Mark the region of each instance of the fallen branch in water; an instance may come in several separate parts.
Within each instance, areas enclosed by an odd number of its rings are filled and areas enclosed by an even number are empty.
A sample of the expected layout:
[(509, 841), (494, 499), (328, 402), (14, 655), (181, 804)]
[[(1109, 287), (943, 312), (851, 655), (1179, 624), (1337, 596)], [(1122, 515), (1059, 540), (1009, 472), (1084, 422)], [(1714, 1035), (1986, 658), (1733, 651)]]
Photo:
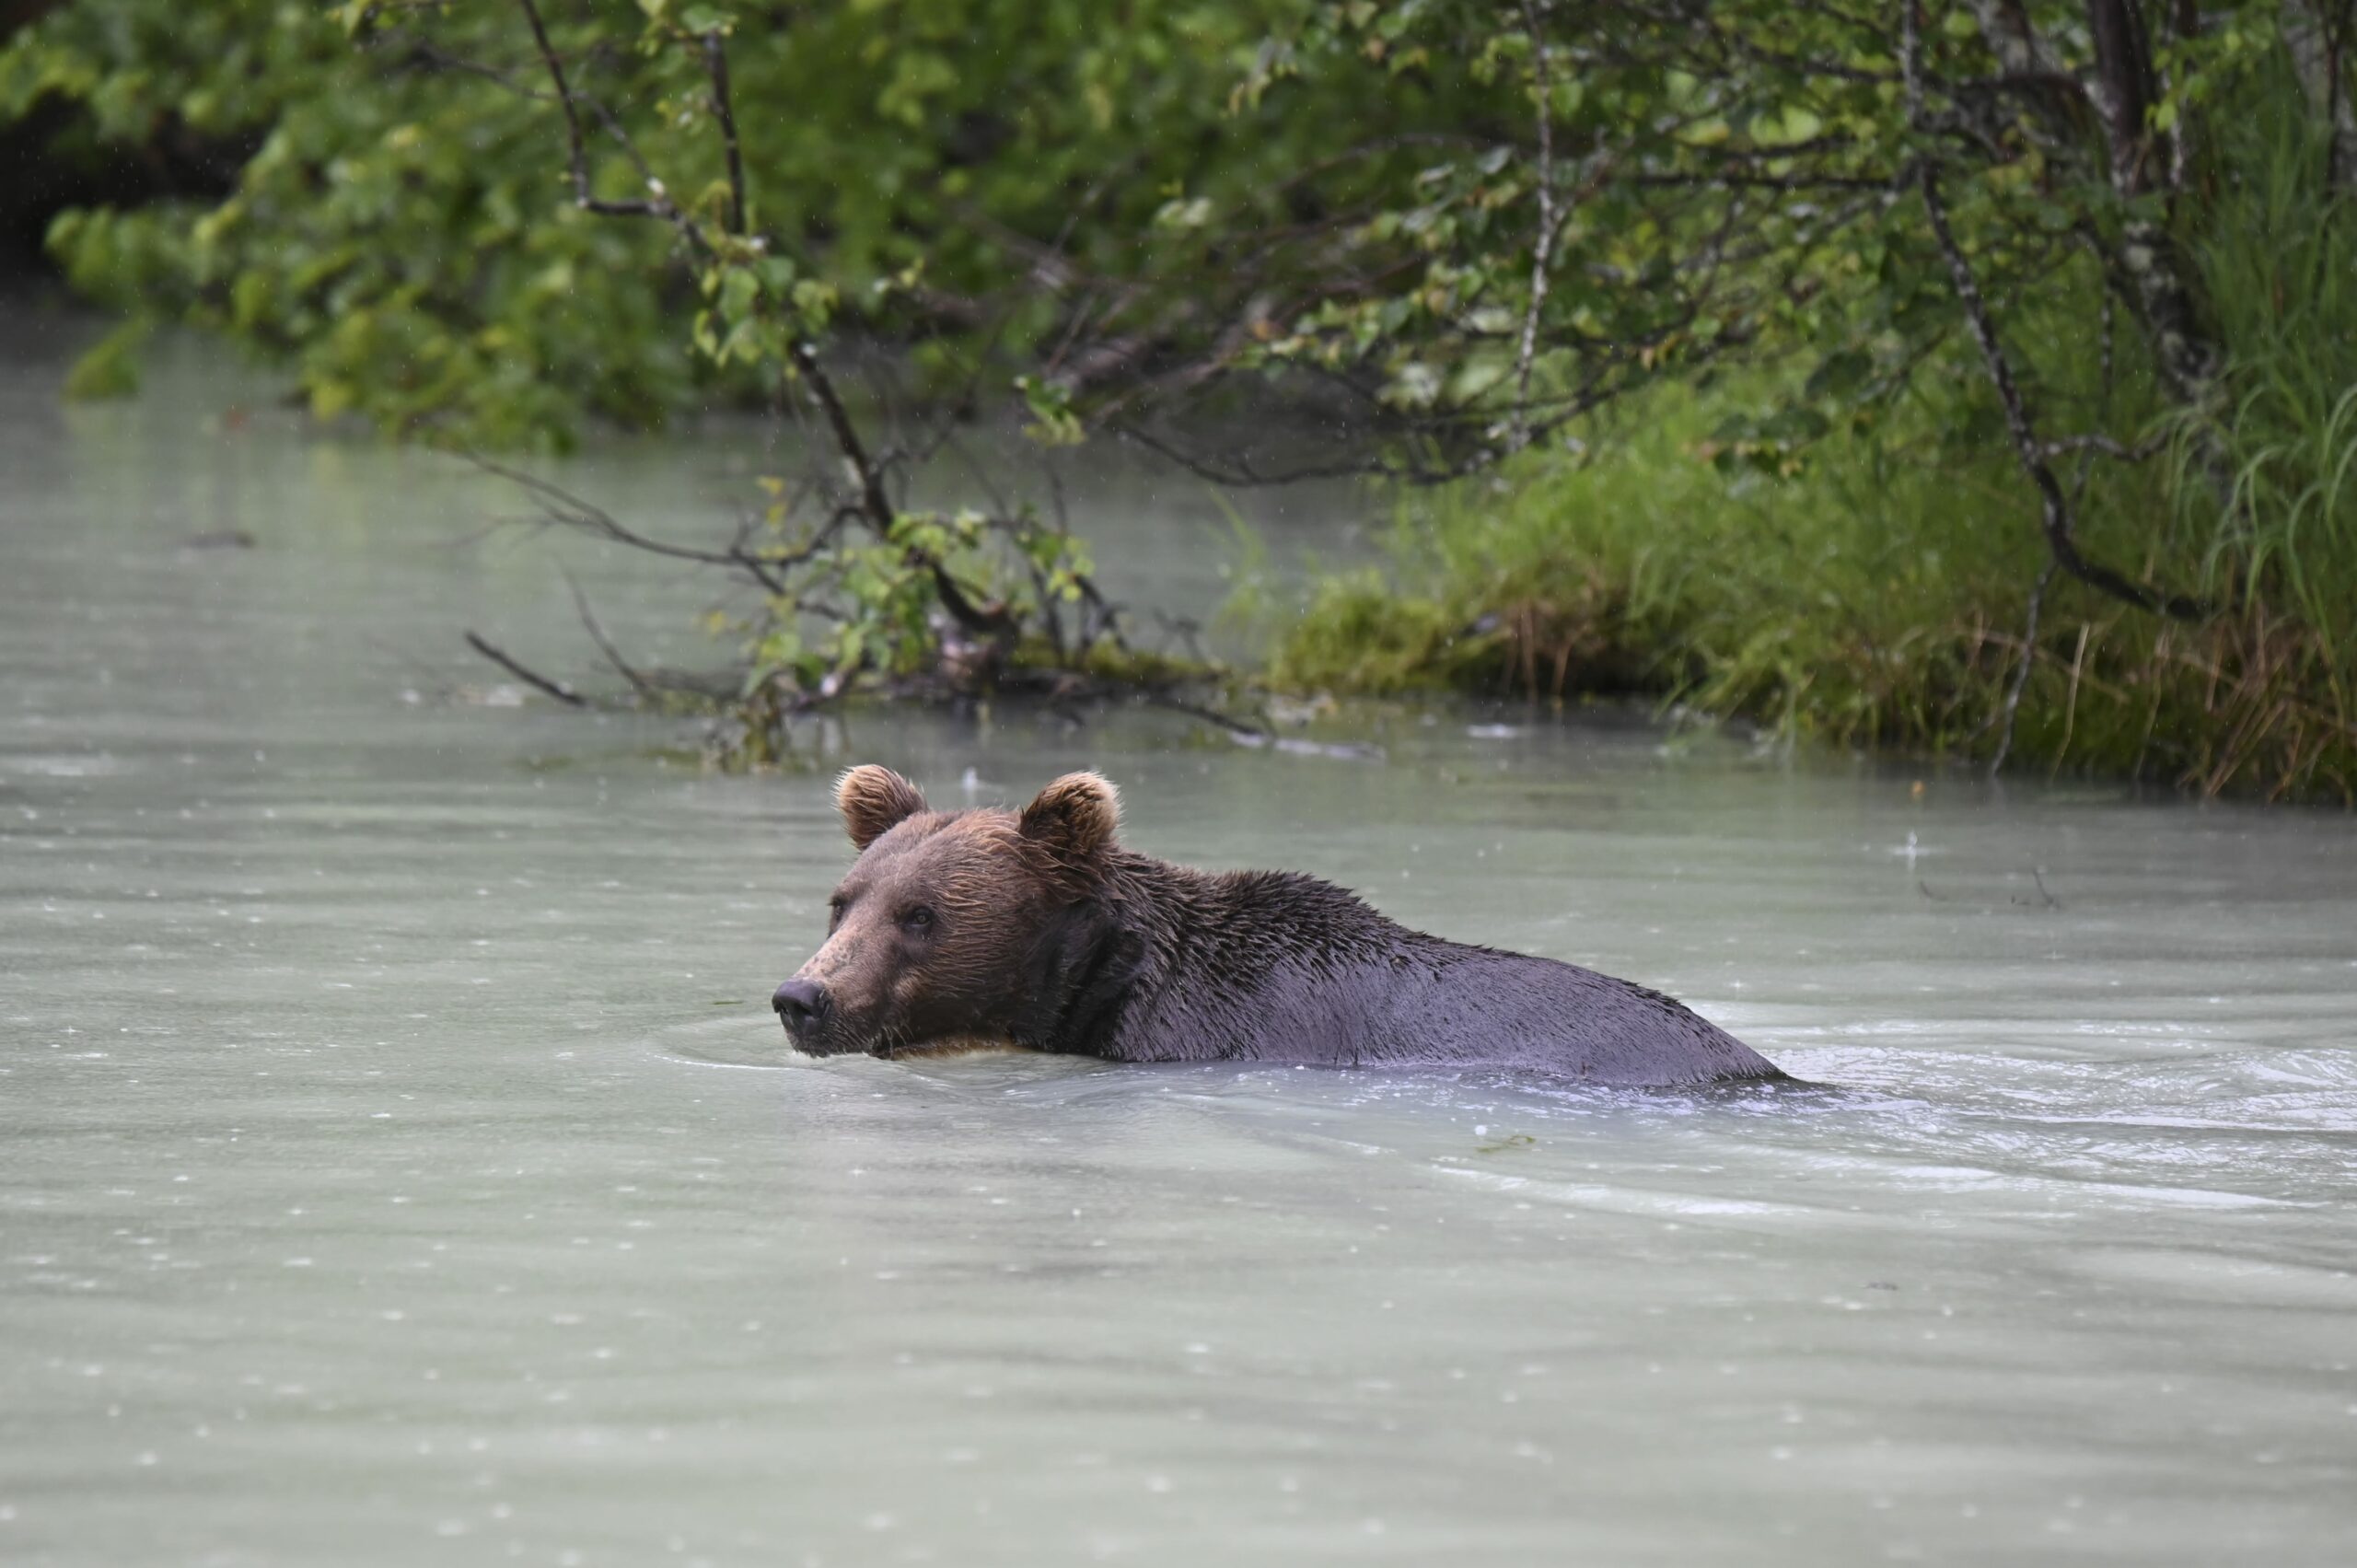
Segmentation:
[(1214, 709), (1163, 693), (1148, 693), (1143, 699), (1150, 705), (1195, 718), (1217, 727), (1241, 742), (1249, 745), (1265, 744), (1271, 737), (1266, 729)]
[(540, 675), (525, 666), (473, 631), (464, 633), (464, 641), (479, 654), (526, 683), (567, 704), (577, 707), (588, 707), (588, 701), (563, 682)]
[(1237, 744), (1253, 749), (1268, 749), (1288, 755), (1318, 756), (1341, 760), (1380, 762), (1387, 759), (1382, 747), (1365, 742), (1321, 742), (1304, 738), (1282, 736), (1213, 708), (1175, 697), (1166, 691), (1148, 691), (1140, 694), (1146, 704), (1190, 716), (1217, 727)]

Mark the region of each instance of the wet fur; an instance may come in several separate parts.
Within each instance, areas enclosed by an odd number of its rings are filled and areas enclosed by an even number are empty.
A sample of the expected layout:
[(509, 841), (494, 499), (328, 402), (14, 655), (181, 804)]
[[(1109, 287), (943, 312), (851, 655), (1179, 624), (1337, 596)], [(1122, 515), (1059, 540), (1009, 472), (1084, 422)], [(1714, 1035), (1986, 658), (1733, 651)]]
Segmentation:
[(1006, 1038), (981, 1035), (954, 1036), (902, 1047), (888, 1053), (890, 1060), (942, 1060), (977, 1056), (1035, 1053), (1032, 1049)]
[[(1093, 773), (1061, 778), (1023, 811), (930, 812), (913, 787), (879, 768), (856, 769), (838, 790), (848, 829), (865, 850), (843, 884), (852, 910), (804, 971), (837, 998), (833, 1016), (805, 1049), (893, 1054), (977, 1033), (1028, 1049), (1126, 1062), (1239, 1060), (1342, 1066), (1502, 1066), (1615, 1085), (1684, 1085), (1782, 1077), (1763, 1057), (1666, 995), (1575, 966), (1447, 941), (1402, 927), (1333, 884), (1290, 872), (1201, 873), (1127, 850), (1114, 842), (1119, 797)], [(919, 949), (888, 929), (890, 917), (920, 900), (939, 912), (937, 939)]]

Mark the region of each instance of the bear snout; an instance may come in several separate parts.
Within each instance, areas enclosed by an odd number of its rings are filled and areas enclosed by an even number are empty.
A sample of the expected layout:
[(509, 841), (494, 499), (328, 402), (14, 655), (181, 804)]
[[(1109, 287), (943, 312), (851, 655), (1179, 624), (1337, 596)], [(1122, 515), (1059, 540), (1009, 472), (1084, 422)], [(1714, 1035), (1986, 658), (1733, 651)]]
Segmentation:
[(830, 999), (824, 987), (814, 981), (796, 976), (782, 983), (773, 994), (772, 1004), (789, 1035), (800, 1042), (830, 1008)]

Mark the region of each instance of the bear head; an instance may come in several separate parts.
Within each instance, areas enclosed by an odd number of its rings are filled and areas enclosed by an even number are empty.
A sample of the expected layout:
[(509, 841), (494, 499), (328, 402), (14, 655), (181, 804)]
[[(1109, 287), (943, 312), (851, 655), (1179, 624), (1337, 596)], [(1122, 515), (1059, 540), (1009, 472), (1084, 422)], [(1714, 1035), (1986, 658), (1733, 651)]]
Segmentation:
[(1074, 975), (1097, 972), (1109, 933), (1098, 896), (1120, 812), (1115, 786), (1092, 772), (1060, 776), (1020, 811), (992, 808), (934, 812), (912, 783), (886, 768), (865, 764), (843, 773), (833, 796), (858, 856), (830, 898), (826, 943), (776, 993), (773, 1004), (796, 1047), (805, 1053), (899, 1055), (983, 1043), (1044, 1046), (1068, 1005)]

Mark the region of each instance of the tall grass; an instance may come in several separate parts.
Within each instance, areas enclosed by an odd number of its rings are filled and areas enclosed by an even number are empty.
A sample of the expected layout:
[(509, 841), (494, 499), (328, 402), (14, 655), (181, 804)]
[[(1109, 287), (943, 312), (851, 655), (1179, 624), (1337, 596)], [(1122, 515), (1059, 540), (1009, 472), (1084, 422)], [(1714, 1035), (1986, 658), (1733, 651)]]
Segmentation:
[[(2036, 537), (2000, 517), (2023, 511), (2001, 463), (1958, 467), (1863, 441), (1836, 441), (1798, 478), (1723, 477), (1702, 454), (1725, 399), (1665, 389), (1589, 436), (1590, 456), (1533, 458), (1489, 492), (1405, 496), (1389, 539), (1390, 568), (1324, 580), (1279, 644), (1271, 672), (1282, 682), (1379, 691), (1446, 686), (1558, 702), (1590, 694), (1651, 694), (1852, 743), (1952, 748), (1981, 719), (1969, 702), (1975, 661), (2000, 674), (2004, 632), (1990, 610), (2020, 598), (2042, 560)], [(1986, 608), (1960, 615), (1959, 583)]]
[(2250, 96), (2250, 112), (2220, 119), (2216, 129), (2225, 176), (2210, 203), (2194, 249), (2212, 309), (2232, 353), (2227, 402), (2213, 430), (2227, 468), (2223, 487), (2204, 467), (2204, 427), (2200, 414), (2177, 421), (2172, 492), (2187, 536), (2204, 543), (2204, 572), (2212, 589), (2279, 603), (2300, 615), (2342, 664), (2357, 606), (2357, 204), (2327, 186), (2327, 144), (2302, 114), (2296, 83)]

